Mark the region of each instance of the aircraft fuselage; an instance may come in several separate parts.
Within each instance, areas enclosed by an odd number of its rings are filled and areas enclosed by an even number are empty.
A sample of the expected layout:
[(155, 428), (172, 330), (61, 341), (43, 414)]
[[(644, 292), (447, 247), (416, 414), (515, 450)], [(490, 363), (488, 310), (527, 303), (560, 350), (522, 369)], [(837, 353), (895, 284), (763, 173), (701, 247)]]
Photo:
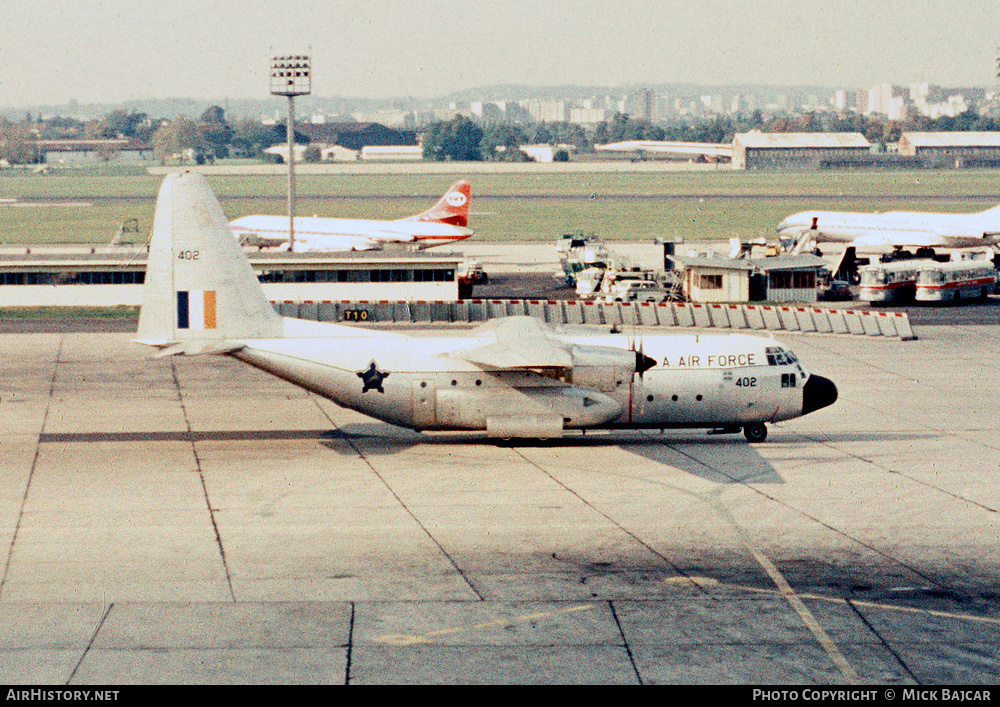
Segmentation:
[(919, 212), (862, 213), (856, 212), (810, 211), (794, 214), (784, 219), (777, 227), (778, 237), (796, 239), (811, 232), (817, 242), (853, 242), (860, 245), (883, 246), (934, 246), (960, 248), (991, 245), (1000, 229), (1000, 215), (995, 208), (981, 213), (971, 214), (958, 214)]
[[(558, 436), (566, 429), (613, 428), (732, 427), (791, 419), (834, 402), (837, 389), (825, 378), (808, 374), (789, 350), (772, 339), (747, 335), (645, 336), (642, 349), (657, 365), (641, 374), (607, 365), (595, 366), (592, 378), (584, 366), (576, 366), (571, 382), (554, 378), (547, 371), (527, 370), (490, 371), (447, 354), (483, 343), (474, 338), (412, 339), (412, 346), (363, 347), (360, 339), (253, 340), (232, 356), (354, 410), (396, 425), (419, 430), (485, 430), (492, 436)], [(624, 336), (588, 337), (586, 343), (628, 350), (630, 341)]]

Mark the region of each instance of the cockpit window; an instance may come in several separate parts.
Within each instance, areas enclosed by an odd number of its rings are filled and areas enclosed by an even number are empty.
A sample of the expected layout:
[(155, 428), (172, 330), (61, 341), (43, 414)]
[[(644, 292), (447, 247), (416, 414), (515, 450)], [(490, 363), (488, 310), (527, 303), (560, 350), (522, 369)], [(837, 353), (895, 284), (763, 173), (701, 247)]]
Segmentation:
[(797, 359), (793, 353), (780, 347), (766, 347), (766, 354), (769, 366), (774, 366), (789, 365), (797, 363)]

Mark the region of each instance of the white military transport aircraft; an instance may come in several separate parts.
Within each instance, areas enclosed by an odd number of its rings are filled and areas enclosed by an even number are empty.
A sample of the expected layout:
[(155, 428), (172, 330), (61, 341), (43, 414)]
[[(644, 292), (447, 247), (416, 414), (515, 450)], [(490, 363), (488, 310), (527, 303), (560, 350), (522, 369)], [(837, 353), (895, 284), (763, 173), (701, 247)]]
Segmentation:
[(812, 242), (844, 242), (859, 247), (896, 248), (915, 247), (970, 248), (994, 245), (1000, 236), (1000, 205), (979, 213), (965, 214), (918, 212), (900, 212), (872, 213), (813, 211), (802, 212), (788, 216), (777, 227), (779, 238), (806, 247)]
[(165, 177), (157, 203), (137, 340), (160, 349), (158, 355), (226, 354), (352, 409), (389, 423), (418, 430), (481, 430), (491, 437), (560, 437), (565, 431), (598, 428), (721, 428), (734, 433), (741, 428), (750, 441), (764, 441), (768, 423), (798, 417), (834, 403), (838, 390), (830, 380), (805, 371), (792, 352), (772, 338), (747, 335), (662, 335), (645, 337), (641, 347), (623, 335), (577, 336), (556, 333), (528, 317), (499, 318), (469, 332), (416, 336), (280, 317), (274, 310), (231, 232), (221, 209), (203, 176), (193, 172)]
[[(395, 246), (426, 248), (466, 239), (475, 234), (468, 226), (468, 219), (471, 185), (468, 181), (460, 180), (450, 187), (435, 206), (420, 214), (397, 220), (370, 220), (316, 217), (294, 217), (294, 252), (372, 250)], [(233, 233), (241, 243), (262, 248), (289, 250), (289, 220), (287, 216), (252, 215), (234, 219), (230, 224)]]

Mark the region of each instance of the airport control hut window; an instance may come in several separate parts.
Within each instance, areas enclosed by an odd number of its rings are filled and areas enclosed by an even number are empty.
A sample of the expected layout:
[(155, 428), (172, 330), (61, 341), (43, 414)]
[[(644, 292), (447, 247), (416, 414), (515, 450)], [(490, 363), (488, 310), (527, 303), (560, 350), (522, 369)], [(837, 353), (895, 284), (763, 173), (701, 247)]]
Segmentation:
[(793, 287), (797, 289), (807, 289), (815, 287), (815, 272), (811, 271), (796, 271), (792, 273), (793, 277)]
[(782, 271), (769, 273), (769, 287), (777, 289), (807, 289), (816, 287), (816, 273), (813, 271)]
[(790, 289), (792, 286), (792, 272), (771, 272), (769, 278), (769, 287), (776, 289)]
[(712, 290), (720, 290), (723, 286), (723, 276), (720, 274), (702, 274), (699, 278), (699, 286), (701, 289)]

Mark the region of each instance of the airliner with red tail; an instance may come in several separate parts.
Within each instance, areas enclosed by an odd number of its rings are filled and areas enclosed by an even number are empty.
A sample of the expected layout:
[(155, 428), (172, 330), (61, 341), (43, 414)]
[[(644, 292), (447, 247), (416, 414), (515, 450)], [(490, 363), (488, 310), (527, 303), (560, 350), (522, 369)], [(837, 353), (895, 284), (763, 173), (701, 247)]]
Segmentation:
[[(309, 217), (295, 217), (294, 222), (294, 252), (321, 251), (373, 250), (391, 247), (427, 248), (466, 239), (473, 235), (474, 231), (468, 228), (468, 219), (471, 183), (461, 180), (452, 185), (441, 199), (430, 209), (414, 216), (391, 221)], [(230, 221), (230, 228), (243, 245), (289, 251), (289, 220), (287, 216), (251, 215)]]

